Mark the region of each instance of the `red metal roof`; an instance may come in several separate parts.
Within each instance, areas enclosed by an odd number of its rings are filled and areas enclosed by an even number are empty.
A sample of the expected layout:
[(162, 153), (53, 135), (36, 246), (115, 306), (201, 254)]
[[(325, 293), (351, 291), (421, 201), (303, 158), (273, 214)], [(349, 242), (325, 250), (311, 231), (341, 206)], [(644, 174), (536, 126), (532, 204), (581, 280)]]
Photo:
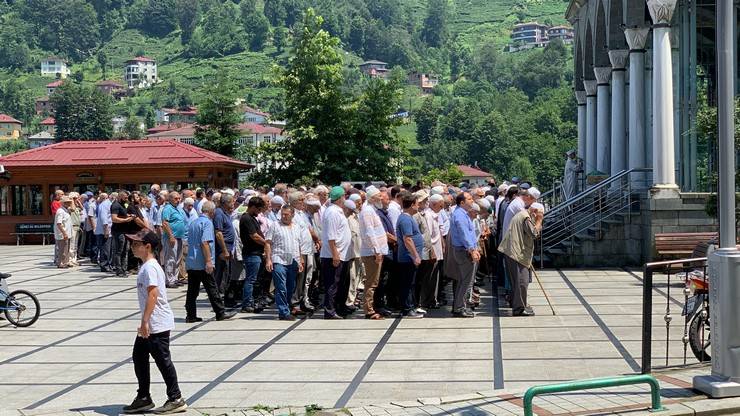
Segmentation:
[[(188, 124), (178, 128), (174, 128), (166, 130), (161, 130), (147, 135), (146, 137), (151, 139), (170, 138), (185, 138), (194, 137), (196, 125), (192, 124)], [(238, 126), (239, 131), (243, 133), (258, 134), (281, 134), (282, 130), (275, 127), (262, 125), (257, 123), (240, 123)]]
[(155, 62), (155, 60), (144, 56), (138, 56), (134, 58), (126, 61), (126, 63), (131, 62)]
[(183, 123), (180, 122), (176, 123), (172, 123), (160, 124), (154, 127), (146, 130), (148, 134), (154, 134), (174, 130), (191, 124), (187, 123)]
[(41, 122), (40, 124), (43, 125), (54, 125), (56, 124), (55, 119), (54, 117), (48, 117), (42, 121)]
[(282, 130), (278, 128), (270, 126), (260, 124), (256, 123), (240, 123), (238, 127), (239, 127), (240, 131), (245, 132), (250, 132), (254, 134), (281, 134)]
[(252, 113), (258, 115), (269, 118), (271, 116), (270, 114), (254, 108), (244, 105), (243, 107), (243, 111), (246, 112)]
[(22, 122), (6, 114), (0, 114), (0, 122), (7, 123), (13, 123), (22, 124)]
[(224, 165), (237, 168), (250, 169), (253, 165), (240, 161), (194, 146), (171, 140), (111, 140), (109, 141), (66, 141), (35, 149), (27, 150), (0, 158), (0, 163), (8, 168), (19, 167), (59, 167), (82, 166), (136, 166), (191, 165)]
[(490, 177), (493, 176), (489, 173), (473, 167), (465, 165), (460, 165), (456, 166), (462, 171), (464, 177)]
[(59, 80), (55, 81), (46, 85), (47, 88), (55, 88), (60, 86), (63, 84), (63, 80)]

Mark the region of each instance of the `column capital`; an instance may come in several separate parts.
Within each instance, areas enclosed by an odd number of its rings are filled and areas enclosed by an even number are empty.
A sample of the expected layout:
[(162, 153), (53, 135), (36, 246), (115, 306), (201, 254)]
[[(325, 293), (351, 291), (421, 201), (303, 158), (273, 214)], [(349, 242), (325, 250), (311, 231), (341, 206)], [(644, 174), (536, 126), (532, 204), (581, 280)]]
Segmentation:
[(612, 67), (595, 67), (594, 72), (598, 85), (608, 85), (611, 73)]
[(669, 25), (671, 21), (678, 0), (647, 0), (647, 5), (654, 25)]
[(578, 105), (585, 105), (586, 103), (586, 91), (584, 90), (575, 90), (575, 95), (577, 102)]
[(634, 28), (629, 28), (625, 29), (625, 34), (626, 40), (629, 46), (630, 50), (635, 51), (644, 50), (645, 48), (647, 38), (649, 31), (649, 27), (636, 27)]
[(610, 61), (612, 66), (612, 70), (624, 70), (626, 66), (629, 54), (629, 50), (623, 49), (625, 50), (610, 50), (608, 53)]
[(597, 81), (595, 80), (584, 80), (583, 82), (587, 98), (589, 96), (596, 96), (597, 86)]

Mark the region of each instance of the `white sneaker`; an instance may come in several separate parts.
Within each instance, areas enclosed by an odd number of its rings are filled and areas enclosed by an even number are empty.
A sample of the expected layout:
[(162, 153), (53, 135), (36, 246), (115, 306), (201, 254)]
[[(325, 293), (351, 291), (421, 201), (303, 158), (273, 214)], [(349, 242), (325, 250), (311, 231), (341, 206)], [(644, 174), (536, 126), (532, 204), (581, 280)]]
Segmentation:
[(427, 312), (426, 310), (420, 307), (415, 310), (418, 313), (422, 314), (426, 314)]

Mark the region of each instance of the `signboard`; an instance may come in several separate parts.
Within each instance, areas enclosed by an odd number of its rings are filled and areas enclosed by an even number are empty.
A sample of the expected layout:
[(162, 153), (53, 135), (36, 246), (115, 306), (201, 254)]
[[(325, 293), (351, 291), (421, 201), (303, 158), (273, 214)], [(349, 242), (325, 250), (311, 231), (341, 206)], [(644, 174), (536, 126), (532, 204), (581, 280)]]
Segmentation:
[(35, 233), (42, 234), (49, 234), (53, 233), (52, 224), (48, 223), (42, 223), (38, 224), (32, 223), (20, 223), (15, 225), (15, 232), (19, 234), (22, 233), (31, 234)]

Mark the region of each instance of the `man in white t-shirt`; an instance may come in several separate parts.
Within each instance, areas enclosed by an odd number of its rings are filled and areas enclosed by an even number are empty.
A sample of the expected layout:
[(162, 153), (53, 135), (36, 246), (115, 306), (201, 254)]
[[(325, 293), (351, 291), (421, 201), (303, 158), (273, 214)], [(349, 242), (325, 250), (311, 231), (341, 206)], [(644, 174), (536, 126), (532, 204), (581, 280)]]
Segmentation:
[(56, 266), (60, 268), (67, 268), (70, 264), (70, 240), (73, 232), (71, 216), (69, 212), (72, 207), (72, 199), (66, 195), (61, 198), (61, 207), (57, 209), (55, 214), (54, 229), (56, 261)]
[(160, 244), (160, 239), (152, 230), (144, 229), (135, 234), (127, 234), (126, 238), (130, 240), (132, 253), (143, 262), (137, 277), (137, 294), (141, 315), (141, 319), (134, 345), (132, 358), (138, 382), (137, 396), (131, 404), (123, 408), (123, 413), (137, 413), (149, 410), (155, 407), (150, 395), (150, 371), (149, 356), (153, 358), (165, 382), (168, 399), (162, 407), (155, 409), (153, 413), (166, 414), (185, 411), (187, 405), (183, 399), (178, 384), (176, 370), (172, 362), (169, 348), (170, 342), (170, 331), (174, 329), (174, 316), (167, 299), (167, 294), (165, 273), (154, 256), (154, 252)]
[[(343, 310), (339, 311), (334, 306), (344, 309), (349, 286), (348, 274), (343, 273), (345, 267), (348, 267), (348, 263), (351, 241), (351, 232), (348, 221), (344, 213), (345, 190), (340, 186), (334, 186), (329, 195), (331, 202), (322, 215), (322, 242), (320, 254), (323, 280), (325, 289), (324, 308), (324, 319), (342, 319)], [(347, 282), (342, 282), (342, 276), (347, 276)]]

